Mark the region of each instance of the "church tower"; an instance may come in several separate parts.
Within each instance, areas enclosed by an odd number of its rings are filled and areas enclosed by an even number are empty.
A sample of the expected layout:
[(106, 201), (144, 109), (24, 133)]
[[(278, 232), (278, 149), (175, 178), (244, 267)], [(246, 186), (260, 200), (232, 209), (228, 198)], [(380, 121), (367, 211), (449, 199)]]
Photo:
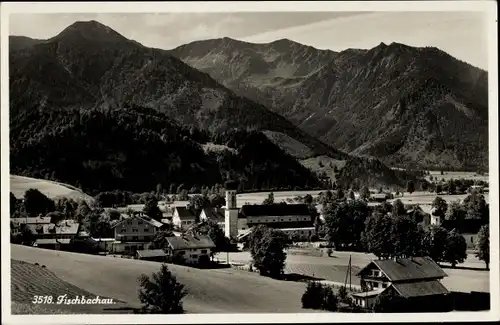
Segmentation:
[(237, 239), (236, 238), (238, 234), (238, 211), (236, 197), (236, 193), (238, 185), (235, 181), (229, 181), (225, 183), (225, 198), (226, 202), (225, 211), (225, 237)]

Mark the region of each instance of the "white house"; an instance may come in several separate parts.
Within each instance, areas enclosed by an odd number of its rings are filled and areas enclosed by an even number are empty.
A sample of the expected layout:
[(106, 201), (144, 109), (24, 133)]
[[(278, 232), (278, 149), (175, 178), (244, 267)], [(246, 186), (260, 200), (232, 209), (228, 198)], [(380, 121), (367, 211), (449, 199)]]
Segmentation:
[(196, 219), (195, 213), (190, 209), (187, 207), (176, 206), (178, 207), (175, 207), (172, 219), (172, 223), (176, 228), (181, 229), (186, 229), (190, 227), (195, 223)]
[(145, 248), (152, 240), (157, 232), (162, 228), (163, 224), (141, 213), (136, 213), (131, 217), (120, 221), (113, 225), (115, 233), (115, 240), (112, 246), (112, 253), (134, 252)]
[(365, 308), (371, 308), (378, 295), (385, 294), (392, 292), (406, 299), (410, 299), (416, 303), (426, 299), (437, 299), (439, 302), (439, 297), (449, 293), (447, 289), (441, 284), (441, 280), (448, 275), (429, 257), (414, 257), (414, 258), (374, 260), (359, 271), (358, 275), (366, 284), (368, 290), (365, 292), (351, 294), (354, 301), (358, 306)]
[(183, 235), (166, 238), (168, 244), (165, 251), (169, 257), (173, 259), (181, 257), (184, 263), (189, 264), (194, 264), (203, 263), (203, 261), (209, 261), (212, 254), (212, 250), (216, 247), (212, 240), (208, 236), (198, 235)]

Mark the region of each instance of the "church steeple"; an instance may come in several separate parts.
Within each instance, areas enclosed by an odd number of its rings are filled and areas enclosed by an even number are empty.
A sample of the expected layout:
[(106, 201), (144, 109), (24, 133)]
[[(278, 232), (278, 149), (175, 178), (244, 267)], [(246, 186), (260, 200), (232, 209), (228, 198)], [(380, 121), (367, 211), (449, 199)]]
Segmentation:
[(229, 238), (236, 238), (238, 234), (238, 213), (236, 193), (238, 187), (238, 183), (234, 181), (227, 181), (225, 184), (225, 195), (226, 199), (225, 214), (225, 236)]

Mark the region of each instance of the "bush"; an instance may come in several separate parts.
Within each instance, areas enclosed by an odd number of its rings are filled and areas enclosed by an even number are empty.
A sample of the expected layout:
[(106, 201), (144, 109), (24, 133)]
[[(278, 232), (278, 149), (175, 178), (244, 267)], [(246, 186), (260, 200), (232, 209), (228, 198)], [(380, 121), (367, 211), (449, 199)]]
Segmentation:
[(176, 277), (169, 271), (167, 266), (164, 263), (161, 267), (159, 272), (152, 274), (151, 278), (150, 278), (143, 274), (139, 278), (140, 285), (141, 289), (139, 291), (139, 299), (143, 305), (141, 308), (141, 313), (156, 314), (178, 314), (183, 313), (182, 299), (187, 295), (183, 285), (176, 281)]
[(330, 311), (338, 311), (338, 298), (334, 293), (331, 287), (323, 285), (321, 283), (314, 281), (309, 282), (303, 295), (301, 299), (302, 304), (302, 308), (307, 309), (320, 309)]

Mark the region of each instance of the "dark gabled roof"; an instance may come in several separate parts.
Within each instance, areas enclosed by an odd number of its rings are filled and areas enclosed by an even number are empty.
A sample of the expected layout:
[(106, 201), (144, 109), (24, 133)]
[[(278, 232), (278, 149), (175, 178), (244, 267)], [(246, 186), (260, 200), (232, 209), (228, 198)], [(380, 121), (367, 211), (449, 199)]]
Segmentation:
[(450, 292), (437, 280), (433, 280), (429, 281), (424, 281), (405, 283), (393, 283), (392, 286), (400, 295), (406, 298), (427, 296), (436, 295), (447, 294)]
[(186, 235), (182, 236), (176, 236), (165, 238), (168, 242), (170, 247), (174, 250), (193, 249), (215, 248), (216, 247), (212, 240), (208, 236), (198, 235), (194, 236), (190, 235)]
[(224, 209), (221, 208), (217, 209), (208, 208), (204, 208), (202, 211), (204, 212), (208, 219), (213, 220), (218, 220), (223, 219), (225, 218)]
[(260, 205), (243, 205), (240, 212), (242, 216), (246, 217), (267, 216), (275, 216), (298, 215), (306, 215), (310, 216), (310, 212), (308, 206), (305, 204), (290, 204), (276, 203), (278, 204)]
[(193, 219), (195, 218), (195, 214), (192, 210), (187, 207), (176, 206), (175, 209), (176, 210), (178, 214), (180, 219)]
[(391, 282), (432, 279), (438, 279), (448, 276), (430, 257), (415, 257), (413, 258), (397, 259), (397, 261), (392, 259), (380, 260), (375, 260), (373, 261), (359, 272), (358, 275), (360, 274), (373, 263), (375, 265), (388, 277)]

